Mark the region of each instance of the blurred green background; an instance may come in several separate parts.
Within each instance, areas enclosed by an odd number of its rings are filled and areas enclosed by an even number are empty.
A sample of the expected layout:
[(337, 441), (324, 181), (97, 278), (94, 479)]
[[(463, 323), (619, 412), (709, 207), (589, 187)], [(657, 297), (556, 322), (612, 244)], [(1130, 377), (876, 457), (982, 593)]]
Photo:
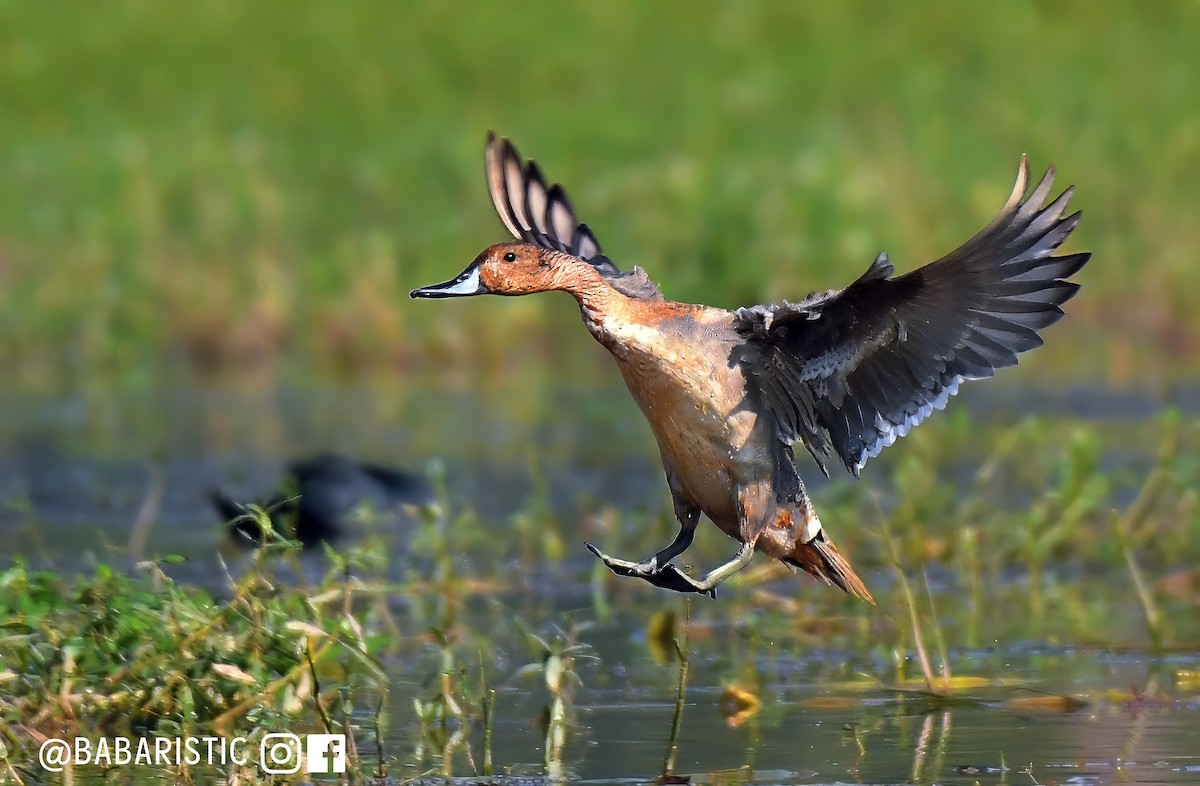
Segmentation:
[(1193, 280), (1200, 188), (1199, 4), (1091, 1), (1060, 3), (436, 3), (299, 4), (282, 2), (0, 3), (0, 361), (6, 386), (44, 391), (84, 384), (155, 385), (166, 379), (257, 371), (333, 379), (430, 367), (509, 370), (596, 359), (564, 296), (438, 304), (410, 302), (407, 290), (456, 275), (484, 247), (505, 238), (482, 182), (482, 146), (488, 128), (509, 136), (567, 189), (613, 259), (645, 267), (671, 298), (734, 307), (847, 284), (883, 249), (902, 271), (935, 258), (976, 232), (1005, 201), (1022, 151), (1038, 171), (1053, 162), (1086, 215), (1070, 246), (1096, 253), (1068, 319), (1051, 331), (1040, 370), (1118, 385), (1190, 374), (1200, 339)]

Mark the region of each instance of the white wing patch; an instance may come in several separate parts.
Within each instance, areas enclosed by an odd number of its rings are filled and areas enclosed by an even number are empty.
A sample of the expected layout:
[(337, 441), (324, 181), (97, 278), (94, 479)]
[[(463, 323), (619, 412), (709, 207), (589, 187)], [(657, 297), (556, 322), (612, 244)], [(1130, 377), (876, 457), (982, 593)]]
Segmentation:
[(870, 447), (864, 447), (856, 462), (857, 468), (861, 469), (869, 459), (877, 456), (883, 449), (892, 445), (898, 439), (907, 435), (911, 429), (923, 422), (934, 411), (944, 410), (950, 397), (956, 394), (963, 377), (959, 375), (952, 378), (938, 396), (925, 404), (899, 424), (888, 423), (877, 413), (874, 425), (881, 435)]

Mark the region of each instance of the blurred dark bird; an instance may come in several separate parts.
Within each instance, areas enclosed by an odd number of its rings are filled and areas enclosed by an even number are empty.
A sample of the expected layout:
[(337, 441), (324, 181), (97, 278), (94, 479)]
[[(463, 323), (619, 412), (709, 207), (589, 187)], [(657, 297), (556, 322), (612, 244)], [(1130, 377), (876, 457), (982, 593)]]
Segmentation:
[[(434, 502), (434, 493), (428, 480), (422, 476), (386, 467), (354, 461), (335, 454), (321, 454), (288, 464), (283, 490), (255, 504), (269, 512), (272, 526), (280, 534), (297, 540), (306, 547), (348, 536), (359, 528), (356, 519), (367, 510), (385, 517), (392, 515), (405, 506), (422, 506)], [(210, 499), (221, 516), (229, 523), (235, 539), (250, 544), (262, 543), (263, 532), (246, 507), (224, 491), (213, 489), (209, 493)]]
[[(604, 255), (589, 226), (579, 223), (561, 185), (548, 186), (537, 164), (523, 162), (511, 142), (489, 136), (484, 162), (492, 199), (506, 228), (517, 240), (488, 247), (454, 280), (412, 291), (413, 298), (444, 298), (489, 294), (516, 295), (562, 289), (575, 298), (591, 335), (610, 351), (656, 437), (681, 529), (671, 544), (640, 564), (613, 558), (586, 544), (615, 574), (638, 577), (665, 589), (714, 595), (714, 587), (750, 562), (755, 549), (871, 602), (870, 592), (826, 535), (799, 475), (793, 448), (800, 443), (824, 473), (835, 458), (856, 476), (867, 461), (945, 404), (964, 380), (987, 378), (1042, 342), (1039, 331), (1059, 320), (1079, 285), (1065, 280), (1087, 263), (1090, 254), (1052, 255), (1078, 225), (1080, 213), (1064, 216), (1073, 188), (1047, 203), (1055, 176), (1052, 167), (1028, 197), (1029, 166), (1022, 156), (1014, 190), (998, 216), (971, 240), (939, 260), (898, 277), (883, 253), (847, 289), (813, 293), (798, 302), (752, 306), (735, 311), (667, 301), (639, 267), (623, 273)], [(686, 575), (670, 562), (689, 547), (702, 512), (741, 546), (736, 556), (698, 580)]]

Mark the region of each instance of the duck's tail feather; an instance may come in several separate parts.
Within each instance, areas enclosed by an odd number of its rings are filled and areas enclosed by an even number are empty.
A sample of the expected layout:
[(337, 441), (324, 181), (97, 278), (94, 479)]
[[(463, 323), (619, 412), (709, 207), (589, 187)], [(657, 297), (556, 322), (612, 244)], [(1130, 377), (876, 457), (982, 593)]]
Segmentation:
[(820, 531), (815, 538), (806, 543), (797, 544), (792, 554), (783, 561), (800, 568), (821, 581), (837, 586), (846, 592), (874, 605), (874, 599), (864, 583), (831, 541), (826, 538), (824, 532)]

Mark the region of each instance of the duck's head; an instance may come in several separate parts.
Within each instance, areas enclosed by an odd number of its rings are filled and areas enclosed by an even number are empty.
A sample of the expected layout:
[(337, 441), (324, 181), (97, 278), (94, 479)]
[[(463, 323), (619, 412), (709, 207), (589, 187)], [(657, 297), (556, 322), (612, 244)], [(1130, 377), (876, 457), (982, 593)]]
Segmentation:
[(410, 292), (411, 298), (437, 298), (460, 297), (486, 294), (509, 295), (520, 295), (551, 290), (570, 288), (573, 257), (564, 253), (521, 242), (508, 242), (494, 245), (485, 250), (458, 276), (447, 282), (417, 289)]

